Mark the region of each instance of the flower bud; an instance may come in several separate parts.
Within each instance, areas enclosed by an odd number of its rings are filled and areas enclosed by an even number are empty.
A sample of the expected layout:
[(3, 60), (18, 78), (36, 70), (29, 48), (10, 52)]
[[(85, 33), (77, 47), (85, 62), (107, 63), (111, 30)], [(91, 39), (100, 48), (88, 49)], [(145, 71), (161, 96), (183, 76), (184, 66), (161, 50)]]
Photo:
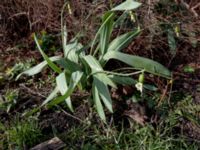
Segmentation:
[(143, 73), (139, 75), (139, 77), (138, 81), (141, 83), (145, 82), (144, 81), (144, 73)]

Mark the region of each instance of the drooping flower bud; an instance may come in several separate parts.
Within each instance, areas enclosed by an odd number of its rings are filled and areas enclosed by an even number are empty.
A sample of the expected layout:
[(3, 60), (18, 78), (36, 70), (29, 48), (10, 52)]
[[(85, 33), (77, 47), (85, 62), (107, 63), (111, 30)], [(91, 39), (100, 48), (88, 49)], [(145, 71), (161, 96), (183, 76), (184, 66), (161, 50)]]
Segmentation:
[(140, 83), (144, 83), (144, 73), (142, 73), (141, 75), (140, 73), (138, 80)]

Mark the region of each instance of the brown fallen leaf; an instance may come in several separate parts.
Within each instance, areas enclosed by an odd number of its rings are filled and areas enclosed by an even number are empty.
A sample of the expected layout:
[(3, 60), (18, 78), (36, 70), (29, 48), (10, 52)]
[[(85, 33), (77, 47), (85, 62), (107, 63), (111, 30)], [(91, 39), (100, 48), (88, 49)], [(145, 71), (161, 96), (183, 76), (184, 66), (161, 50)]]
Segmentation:
[(143, 126), (144, 126), (146, 121), (148, 117), (146, 116), (145, 107), (140, 105), (141, 104), (135, 103), (131, 103), (129, 107), (131, 108), (129, 110), (125, 110), (124, 113), (125, 116), (127, 116), (134, 121)]

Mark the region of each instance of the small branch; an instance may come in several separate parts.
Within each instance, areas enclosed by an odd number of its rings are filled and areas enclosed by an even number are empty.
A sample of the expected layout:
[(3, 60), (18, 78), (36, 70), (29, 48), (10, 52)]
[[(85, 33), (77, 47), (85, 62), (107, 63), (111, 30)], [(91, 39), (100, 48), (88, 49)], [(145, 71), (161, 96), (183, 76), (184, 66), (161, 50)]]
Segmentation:
[(199, 16), (197, 12), (194, 10), (199, 7), (200, 7), (200, 3), (197, 4), (191, 8), (191, 12), (196, 16), (194, 17), (198, 17)]
[(37, 95), (43, 98), (45, 98), (47, 97), (38, 92), (36, 92), (31, 89), (27, 87), (23, 84), (20, 84), (20, 86), (21, 88), (26, 90), (30, 93), (34, 95)]
[(199, 16), (197, 12), (194, 10), (199, 7), (200, 7), (200, 3), (198, 3), (194, 6), (192, 7), (187, 3), (183, 0), (176, 0), (174, 1), (178, 4), (181, 4), (187, 8), (185, 9), (187, 9), (192, 13), (193, 13), (195, 17), (198, 17)]
[(79, 118), (75, 116), (70, 114), (63, 109), (59, 106), (57, 106), (64, 114), (74, 119), (80, 121), (78, 122), (84, 123), (84, 121)]
[(8, 19), (11, 19), (18, 16), (25, 15), (27, 16), (27, 12), (19, 12), (21, 13), (17, 13), (9, 17)]

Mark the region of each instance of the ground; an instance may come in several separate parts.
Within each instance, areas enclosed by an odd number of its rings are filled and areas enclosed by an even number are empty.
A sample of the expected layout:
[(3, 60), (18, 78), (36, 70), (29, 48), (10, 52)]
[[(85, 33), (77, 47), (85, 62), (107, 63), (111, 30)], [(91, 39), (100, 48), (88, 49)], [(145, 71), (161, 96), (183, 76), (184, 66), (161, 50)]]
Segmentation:
[[(187, 9), (184, 4), (169, 0), (165, 1), (161, 0), (155, 0), (150, 4), (145, 1), (140, 1), (144, 4), (132, 14), (136, 19), (135, 23), (131, 18), (124, 21), (122, 26), (114, 30), (114, 36), (132, 29), (139, 25), (142, 30), (140, 34), (123, 51), (126, 53), (150, 58), (164, 65), (172, 72), (173, 76), (172, 80), (168, 80), (148, 74), (145, 75), (145, 82), (159, 89), (155, 91), (146, 91), (142, 98), (134, 85), (128, 86), (119, 86), (118, 89), (110, 89), (111, 96), (112, 94), (114, 113), (112, 114), (106, 111), (107, 120), (107, 124), (103, 123), (97, 114), (89, 99), (91, 94), (87, 90), (83, 91), (76, 91), (72, 96), (75, 112), (71, 113), (64, 104), (58, 105), (51, 108), (43, 107), (38, 111), (30, 114), (31, 111), (39, 107), (52, 90), (55, 85), (55, 74), (49, 67), (39, 74), (32, 77), (24, 76), (17, 80), (16, 77), (23, 71), (41, 62), (43, 59), (40, 53), (37, 49), (33, 37), (33, 33), (36, 32), (41, 42), (41, 46), (45, 52), (50, 56), (57, 55), (62, 55), (62, 51), (60, 33), (60, 13), (64, 3), (61, 0), (56, 3), (53, 1), (44, 2), (40, 0), (35, 1), (35, 3), (17, 0), (3, 0), (0, 4), (0, 115), (0, 149), (27, 149), (53, 137), (57, 136), (67, 145), (66, 149), (152, 149), (199, 149), (200, 131), (199, 117), (200, 93), (200, 27), (198, 1), (185, 1), (191, 8), (195, 8), (195, 12), (191, 9)], [(68, 32), (70, 38), (78, 33), (82, 34), (80, 40), (83, 44), (87, 43), (94, 38), (97, 29), (100, 25), (101, 17), (103, 13), (121, 2), (120, 0), (110, 1), (76, 0), (70, 3), (72, 14), (65, 15)], [(117, 69), (125, 65), (115, 61), (111, 61), (105, 68), (109, 70)], [(132, 77), (137, 80), (137, 75)]]

